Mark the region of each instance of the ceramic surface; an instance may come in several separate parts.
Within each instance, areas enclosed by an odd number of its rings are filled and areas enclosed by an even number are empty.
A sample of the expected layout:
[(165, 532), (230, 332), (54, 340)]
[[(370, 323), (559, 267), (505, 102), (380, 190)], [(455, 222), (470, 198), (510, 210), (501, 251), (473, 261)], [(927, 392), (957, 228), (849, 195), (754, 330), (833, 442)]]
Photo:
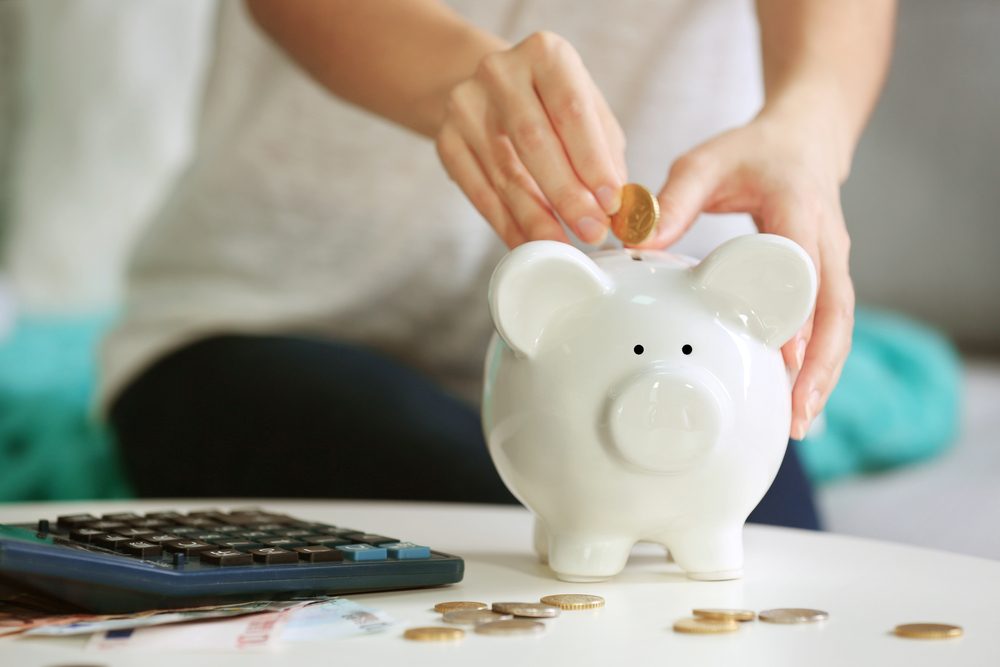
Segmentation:
[(497, 331), (486, 359), (483, 422), (490, 453), (506, 485), (536, 516), (536, 549), (560, 579), (593, 582), (613, 576), (623, 568), (633, 545), (640, 540), (662, 543), (692, 579), (727, 579), (742, 576), (742, 526), (773, 480), (783, 456), (790, 430), (790, 383), (779, 349), (805, 323), (816, 298), (816, 273), (806, 252), (784, 237), (760, 234), (736, 238), (722, 245), (701, 262), (657, 251), (616, 250), (587, 255), (565, 243), (541, 241), (524, 244), (505, 256), (491, 280), (489, 302)]

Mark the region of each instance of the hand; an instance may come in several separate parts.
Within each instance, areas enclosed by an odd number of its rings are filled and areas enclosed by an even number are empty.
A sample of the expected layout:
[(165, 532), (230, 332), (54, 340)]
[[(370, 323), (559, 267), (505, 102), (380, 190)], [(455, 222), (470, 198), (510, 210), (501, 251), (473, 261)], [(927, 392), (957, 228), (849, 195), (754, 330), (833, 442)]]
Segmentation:
[(624, 134), (573, 47), (558, 35), (538, 32), (510, 49), (489, 54), (483, 58), (473, 76), (451, 90), (446, 116), (437, 136), (437, 150), (447, 172), (510, 248), (529, 240), (549, 239), (570, 241), (556, 217), (564, 221), (585, 243), (600, 244), (607, 235), (610, 215), (620, 207), (620, 191), (625, 179)]
[(671, 167), (667, 181), (658, 196), (662, 214), (657, 234), (643, 246), (661, 248), (675, 242), (702, 212), (748, 212), (761, 232), (780, 234), (795, 241), (809, 253), (817, 270), (819, 289), (815, 311), (797, 335), (782, 348), (785, 362), (797, 374), (793, 391), (792, 437), (801, 440), (836, 384), (851, 345), (855, 299), (848, 263), (850, 243), (840, 203), (839, 189), (843, 162), (841, 148), (830, 139), (838, 134), (817, 123), (806, 124), (796, 118), (761, 115), (746, 126), (719, 135), (682, 156)]

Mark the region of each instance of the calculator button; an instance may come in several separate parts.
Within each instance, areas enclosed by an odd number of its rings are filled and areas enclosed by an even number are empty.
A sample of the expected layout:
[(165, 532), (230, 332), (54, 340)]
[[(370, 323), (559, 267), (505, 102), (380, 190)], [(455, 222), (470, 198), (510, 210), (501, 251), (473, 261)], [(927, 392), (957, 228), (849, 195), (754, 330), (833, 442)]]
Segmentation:
[(125, 553), (134, 556), (144, 559), (153, 559), (162, 556), (162, 546), (141, 540), (137, 541), (133, 541), (126, 542), (121, 550)]
[(310, 535), (312, 533), (308, 530), (303, 529), (299, 528), (294, 529), (285, 529), (276, 531), (279, 536), (286, 537), (302, 537)]
[(313, 563), (324, 562), (342, 561), (345, 555), (335, 549), (319, 545), (309, 546), (297, 547), (294, 550), (302, 561)]
[(142, 528), (154, 530), (162, 528), (164, 526), (169, 525), (167, 521), (161, 519), (145, 518), (134, 521), (130, 521), (129, 524), (134, 528)]
[(329, 535), (312, 535), (302, 538), (307, 541), (309, 545), (321, 545), (333, 547), (336, 546), (350, 544), (350, 540), (340, 537)]
[(162, 545), (166, 550), (172, 553), (182, 553), (187, 556), (196, 555), (203, 551), (214, 549), (214, 545), (195, 540), (183, 539), (169, 542), (164, 542)]
[(263, 543), (266, 546), (279, 547), (288, 549), (290, 548), (307, 546), (307, 542), (297, 538), (272, 538), (268, 539), (265, 539)]
[(375, 546), (387, 543), (395, 543), (400, 541), (396, 538), (383, 536), (375, 534), (359, 533), (349, 533), (342, 536), (354, 542), (368, 544)]
[(90, 523), (87, 527), (95, 529), (102, 530), (106, 533), (113, 533), (120, 529), (123, 529), (129, 527), (123, 522), (112, 521), (106, 520)]
[(161, 512), (154, 512), (146, 513), (145, 516), (148, 519), (155, 519), (174, 522), (177, 519), (182, 517), (182, 515), (175, 511), (163, 511)]
[(141, 519), (140, 515), (130, 512), (124, 512), (120, 513), (107, 513), (102, 515), (102, 519), (106, 521), (110, 521), (129, 522)]
[(150, 529), (138, 528), (124, 528), (116, 531), (118, 534), (134, 538), (144, 538), (151, 535), (155, 535), (156, 531)]
[(180, 535), (188, 536), (193, 534), (206, 532), (206, 529), (202, 527), (197, 527), (177, 525), (168, 526), (170, 532)]
[(388, 551), (384, 548), (376, 547), (366, 544), (351, 544), (347, 545), (336, 546), (335, 548), (343, 553), (346, 559), (354, 561), (365, 561), (386, 560)]
[[(287, 529), (289, 528), (286, 524), (276, 523), (269, 523), (267, 524), (262, 524), (256, 527), (257, 530), (262, 531), (276, 532)], [(234, 527), (235, 530), (239, 528)]]
[(251, 555), (236, 550), (228, 549), (217, 549), (215, 550), (202, 551), (199, 555), (202, 562), (222, 566), (238, 566), (251, 564), (253, 560)]
[(204, 517), (180, 517), (175, 520), (175, 523), (184, 526), (206, 529), (213, 528), (218, 525), (218, 522)]
[(428, 559), (432, 556), (429, 547), (418, 545), (410, 542), (400, 542), (392, 544), (384, 544), (380, 545), (387, 550), (389, 558), (399, 560), (411, 560)]
[(263, 547), (250, 550), (249, 553), (255, 562), (266, 564), (279, 564), (294, 563), (298, 562), (299, 557), (296, 553), (277, 547)]
[(155, 534), (143, 538), (145, 541), (161, 545), (168, 542), (183, 540), (184, 538), (175, 534)]
[(57, 517), (57, 524), (58, 526), (70, 529), (80, 527), (88, 526), (98, 521), (98, 518), (90, 514), (75, 514), (73, 515), (65, 515)]
[(245, 540), (233, 540), (226, 539), (216, 542), (218, 546), (241, 551), (248, 551), (260, 548), (264, 546), (263, 543)]
[(236, 538), (242, 539), (259, 540), (265, 538), (269, 539), (279, 537), (271, 533), (259, 530), (253, 530), (251, 531), (244, 531), (231, 533)]
[(107, 534), (95, 537), (91, 540), (91, 544), (108, 549), (119, 551), (129, 542), (134, 540), (135, 538), (114, 534)]
[(89, 543), (96, 537), (105, 535), (107, 532), (89, 528), (78, 528), (70, 531), (70, 539), (78, 542)]
[(212, 532), (208, 532), (204, 533), (198, 533), (190, 535), (192, 538), (206, 542), (214, 543), (218, 543), (219, 540), (232, 539), (231, 536), (222, 533)]

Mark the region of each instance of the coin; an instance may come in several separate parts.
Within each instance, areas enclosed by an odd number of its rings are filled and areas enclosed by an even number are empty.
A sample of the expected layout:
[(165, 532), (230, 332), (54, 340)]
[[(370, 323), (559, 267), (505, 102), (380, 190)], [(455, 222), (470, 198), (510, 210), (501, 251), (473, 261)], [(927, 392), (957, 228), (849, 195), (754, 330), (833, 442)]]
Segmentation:
[(692, 609), (692, 612), (695, 617), (711, 620), (730, 620), (743, 622), (752, 621), (756, 618), (755, 612), (751, 610), (707, 608)]
[(514, 617), (509, 614), (504, 614), (486, 610), (459, 609), (443, 613), (442, 621), (459, 625), (477, 625), (481, 623), (502, 620), (509, 620)]
[(493, 635), (537, 634), (544, 631), (545, 625), (539, 622), (520, 619), (515, 619), (511, 620), (505, 620), (483, 623), (475, 626), (475, 632), (480, 634)]
[(546, 604), (529, 602), (496, 602), (492, 604), (492, 611), (521, 617), (542, 618), (549, 618), (559, 616), (560, 610), (558, 607)]
[(895, 626), (894, 634), (901, 637), (923, 639), (939, 639), (959, 637), (963, 635), (963, 629), (958, 626), (946, 624), (928, 623), (914, 623)]
[(684, 618), (674, 622), (673, 629), (676, 632), (690, 634), (716, 634), (732, 632), (738, 630), (740, 626), (736, 621), (730, 620), (712, 620), (704, 618)]
[(431, 626), (410, 628), (404, 632), (403, 637), (408, 640), (430, 642), (444, 642), (461, 640), (465, 634), (463, 630), (453, 627)]
[(821, 621), (827, 619), (829, 615), (824, 611), (811, 609), (793, 608), (779, 608), (759, 612), (758, 616), (761, 621), (779, 624), (795, 624)]
[(618, 211), (611, 216), (611, 229), (615, 236), (628, 245), (636, 245), (648, 238), (657, 224), (660, 215), (658, 201), (652, 194), (641, 185), (631, 183), (623, 186), (621, 198), (621, 205)]
[(545, 596), (540, 599), (541, 603), (557, 607), (562, 610), (581, 610), (601, 608), (605, 606), (605, 600), (601, 597), (593, 595), (581, 594), (557, 594)]
[(450, 601), (435, 604), (434, 610), (440, 613), (456, 610), (479, 610), (488, 609), (488, 605), (484, 603), (471, 601)]

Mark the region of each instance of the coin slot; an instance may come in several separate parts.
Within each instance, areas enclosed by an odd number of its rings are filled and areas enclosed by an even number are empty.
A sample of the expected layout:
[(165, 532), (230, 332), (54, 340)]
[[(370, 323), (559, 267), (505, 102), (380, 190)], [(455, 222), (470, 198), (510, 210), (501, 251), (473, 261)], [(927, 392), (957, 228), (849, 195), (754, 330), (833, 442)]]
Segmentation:
[(685, 355), (690, 355), (693, 351), (692, 345), (686, 344), (682, 346), (682, 353)]
[(638, 344), (634, 346), (633, 350), (636, 355), (642, 355), (644, 351), (644, 347), (640, 344)]
[(642, 261), (642, 258), (640, 254), (636, 252), (632, 252), (634, 253), (631, 253), (631, 259), (634, 261)]

